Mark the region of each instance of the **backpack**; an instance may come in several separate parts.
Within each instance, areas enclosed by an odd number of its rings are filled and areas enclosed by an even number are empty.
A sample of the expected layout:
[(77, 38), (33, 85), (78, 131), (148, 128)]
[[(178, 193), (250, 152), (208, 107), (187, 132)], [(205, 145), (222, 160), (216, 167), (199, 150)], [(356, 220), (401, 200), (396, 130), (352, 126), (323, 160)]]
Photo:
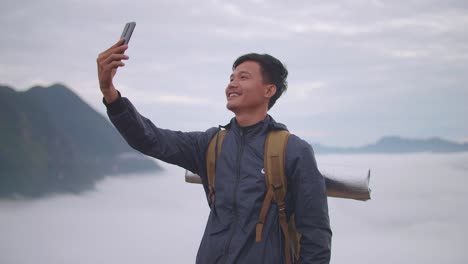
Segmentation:
[[(286, 147), (289, 136), (289, 132), (285, 130), (278, 130), (274, 131), (269, 131), (266, 138), (264, 150), (264, 158), (265, 180), (267, 186), (267, 190), (256, 228), (256, 242), (261, 242), (262, 231), (265, 218), (272, 201), (277, 204), (278, 210), (279, 221), (285, 240), (285, 246), (284, 251), (287, 264), (291, 264), (290, 249), (292, 244), (294, 258), (297, 262), (299, 258), (300, 244), (300, 235), (295, 228), (294, 213), (287, 221), (285, 198), (287, 191), (287, 178), (285, 174), (285, 161)], [(220, 130), (211, 140), (207, 150), (206, 159), (208, 182), (208, 198), (211, 206), (213, 205), (215, 192), (214, 188), (215, 178), (216, 160), (221, 150), (222, 143), (228, 130)]]

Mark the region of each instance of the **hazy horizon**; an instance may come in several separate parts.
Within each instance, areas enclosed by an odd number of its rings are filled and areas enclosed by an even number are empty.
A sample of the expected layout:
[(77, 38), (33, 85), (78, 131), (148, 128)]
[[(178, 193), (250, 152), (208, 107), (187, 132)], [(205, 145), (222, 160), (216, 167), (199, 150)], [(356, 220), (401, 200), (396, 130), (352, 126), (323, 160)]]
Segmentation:
[[(327, 148), (326, 152), (323, 154), (334, 153), (340, 153), (335, 150), (330, 152), (328, 148), (344, 149), (348, 149), (350, 148), (357, 149), (372, 145), (373, 145), (384, 139), (391, 139), (398, 138), (403, 140), (422, 141), (435, 140), (439, 139), (453, 143), (460, 144), (467, 144), (468, 140), (463, 142), (463, 140), (459, 141), (449, 139), (436, 135), (429, 137), (424, 138), (408, 137), (404, 137), (400, 135), (394, 134), (396, 135), (383, 135), (377, 138), (376, 141), (370, 142), (366, 142), (361, 145), (343, 145), (339, 146), (327, 145), (317, 141), (313, 142), (314, 141), (308, 142), (315, 146), (322, 148)], [(63, 86), (70, 89), (74, 92), (71, 88), (62, 83), (54, 83), (49, 86), (39, 85), (35, 85), (24, 90), (20, 90), (15, 87), (10, 86), (6, 85), (5, 86), (13, 89), (18, 92), (26, 92), (31, 89), (39, 87), (42, 88), (47, 88), (58, 85)], [(414, 150), (416, 151), (389, 152), (383, 151), (375, 152), (376, 153), (423, 153), (428, 151)], [(455, 151), (448, 151), (432, 150), (435, 152), (449, 153), (454, 152), (460, 152), (459, 150)], [(90, 107), (99, 114), (107, 118), (105, 113), (101, 113), (98, 109), (94, 109), (91, 105)], [(369, 154), (375, 153), (370, 151), (365, 152)], [(81, 100), (85, 99), (78, 96), (78, 94), (77, 95)], [(360, 154), (358, 153), (347, 153), (350, 154)], [(85, 103), (89, 105), (86, 101)]]

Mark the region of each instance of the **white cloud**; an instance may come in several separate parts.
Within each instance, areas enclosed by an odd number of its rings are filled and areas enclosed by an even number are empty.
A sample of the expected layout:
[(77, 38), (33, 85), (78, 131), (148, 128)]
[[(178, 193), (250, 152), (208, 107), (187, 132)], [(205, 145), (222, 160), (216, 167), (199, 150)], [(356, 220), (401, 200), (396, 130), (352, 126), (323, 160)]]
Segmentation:
[(314, 94), (315, 90), (322, 89), (326, 86), (324, 82), (322, 81), (311, 81), (313, 82), (297, 83), (292, 83), (288, 85), (293, 88), (287, 90), (288, 96), (290, 101), (291, 100), (303, 101), (315, 96)]
[(163, 95), (156, 97), (153, 99), (149, 99), (149, 102), (150, 101), (173, 104), (180, 104), (199, 105), (206, 105), (210, 102), (205, 98), (198, 98), (186, 96), (174, 95)]
[(427, 51), (423, 50), (391, 50), (390, 53), (390, 55), (395, 57), (402, 58), (417, 58), (424, 57), (428, 56), (428, 55)]
[(468, 25), (468, 14), (461, 12), (454, 12), (449, 10), (449, 11), (433, 13), (431, 14), (420, 14), (412, 16), (400, 18), (392, 19), (385, 24), (390, 28), (417, 30), (421, 30), (426, 33), (434, 33), (459, 32), (465, 29)]
[(242, 17), (242, 14), (239, 8), (239, 7), (234, 4), (230, 3), (223, 3), (223, 10), (229, 15), (236, 17)]
[[(0, 200), (0, 254), (2, 263), (93, 264), (110, 263), (117, 264), (140, 263), (194, 263), (209, 211), (203, 189), (200, 185), (188, 184), (183, 181), (183, 169), (163, 163), (165, 171), (157, 175), (150, 173), (138, 176), (108, 178), (98, 183), (95, 190), (79, 195), (60, 195), (34, 200)], [(321, 171), (353, 176), (371, 169), (372, 200), (368, 202), (328, 198), (333, 235), (333, 263), (363, 263), (363, 258), (370, 263), (388, 264), (401, 263), (466, 263), (465, 230), (468, 219), (467, 207), (468, 195), (466, 191), (466, 166), (467, 154), (437, 155), (424, 154), (412, 155), (316, 155), (318, 166)], [(432, 255), (427, 252), (441, 253)]]

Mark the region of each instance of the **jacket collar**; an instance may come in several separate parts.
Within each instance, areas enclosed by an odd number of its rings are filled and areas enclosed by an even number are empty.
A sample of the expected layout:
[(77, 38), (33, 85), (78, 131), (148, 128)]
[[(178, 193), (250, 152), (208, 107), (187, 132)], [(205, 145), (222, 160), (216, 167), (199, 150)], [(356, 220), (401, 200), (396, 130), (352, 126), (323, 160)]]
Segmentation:
[(265, 119), (253, 125), (245, 127), (240, 127), (235, 118), (234, 116), (227, 125), (223, 126), (218, 126), (221, 128), (232, 130), (237, 134), (240, 134), (241, 130), (244, 135), (255, 135), (261, 133), (266, 133), (271, 130), (287, 130), (287, 128), (284, 124), (276, 122), (270, 115), (267, 115)]

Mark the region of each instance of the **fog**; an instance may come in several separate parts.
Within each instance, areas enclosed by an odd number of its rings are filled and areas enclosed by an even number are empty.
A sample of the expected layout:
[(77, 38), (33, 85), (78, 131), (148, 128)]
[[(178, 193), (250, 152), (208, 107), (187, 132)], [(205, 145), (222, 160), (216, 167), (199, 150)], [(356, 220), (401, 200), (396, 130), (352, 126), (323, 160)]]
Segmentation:
[[(95, 190), (79, 195), (58, 195), (36, 200), (0, 200), (0, 263), (13, 264), (46, 263), (50, 264), (107, 263), (119, 264), (128, 263), (193, 263), (209, 212), (202, 186), (184, 183), (184, 170), (164, 163), (165, 171), (158, 175), (144, 174), (132, 177), (111, 177), (98, 183)], [(465, 190), (468, 173), (468, 153), (458, 154), (357, 155), (325, 155), (317, 157), (320, 169), (325, 172), (353, 175), (362, 175), (371, 167), (372, 200), (365, 202), (333, 198), (328, 199), (333, 236), (332, 263), (426, 263), (467, 263), (468, 254), (465, 249), (468, 217), (468, 194)]]

